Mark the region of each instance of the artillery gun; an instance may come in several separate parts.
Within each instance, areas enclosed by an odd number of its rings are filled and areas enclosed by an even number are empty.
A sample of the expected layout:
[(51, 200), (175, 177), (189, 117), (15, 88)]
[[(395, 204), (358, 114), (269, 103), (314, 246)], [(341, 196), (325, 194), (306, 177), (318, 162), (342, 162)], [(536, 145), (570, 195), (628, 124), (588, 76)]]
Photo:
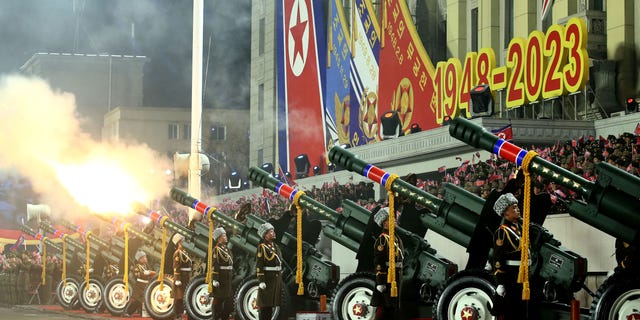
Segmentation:
[[(323, 227), (323, 233), (329, 238), (357, 253), (358, 265), (355, 273), (342, 280), (334, 290), (331, 296), (332, 315), (336, 319), (372, 319), (375, 314), (375, 307), (370, 306), (371, 296), (375, 286), (375, 277), (373, 260), (374, 244), (375, 239), (383, 230), (372, 220), (373, 214), (368, 210), (359, 206), (350, 200), (343, 200), (341, 213), (331, 209), (307, 195), (299, 196), (298, 204), (303, 208), (320, 216), (330, 222)], [(405, 298), (414, 300), (414, 304), (403, 307), (405, 314), (419, 313), (420, 305), (430, 305), (431, 300), (434, 289), (444, 285), (449, 277), (456, 273), (458, 268), (456, 264), (437, 254), (425, 239), (400, 227), (396, 227), (396, 235), (400, 237), (404, 245), (403, 282), (406, 286), (404, 292)], [(261, 186), (275, 192), (292, 201), (299, 191), (279, 181), (264, 171), (252, 166), (249, 170), (249, 178)], [(421, 299), (414, 299), (417, 295)]]
[[(77, 307), (79, 303), (78, 298), (79, 286), (78, 277), (74, 276), (68, 276), (59, 281), (56, 287), (56, 296), (59, 304), (66, 309), (73, 309)], [(38, 240), (44, 239), (45, 244), (57, 250), (59, 254), (57, 257), (62, 259), (63, 249), (61, 246), (55, 243), (41, 233), (37, 232), (27, 225), (23, 224), (19, 226), (22, 231)], [(67, 261), (71, 262), (72, 258), (76, 254), (73, 249), (71, 250), (66, 250), (65, 264)]]
[[(596, 163), (597, 180), (593, 182), (583, 178), (519, 147), (496, 136), (472, 121), (458, 117), (450, 122), (449, 132), (451, 136), (473, 147), (489, 151), (534, 173), (574, 191), (579, 197), (565, 202), (571, 216), (612, 236), (636, 247), (640, 245), (640, 178), (604, 162)], [(637, 272), (623, 272), (617, 269), (598, 289), (590, 308), (591, 318), (595, 320), (606, 319), (632, 319), (640, 316), (640, 277)]]
[[(311, 244), (307, 242), (302, 242), (304, 296), (294, 295), (298, 286), (295, 282), (296, 250), (297, 241), (295, 237), (278, 227), (282, 223), (273, 223), (279, 238), (278, 243), (282, 250), (283, 256), (283, 280), (287, 290), (283, 290), (282, 305), (274, 310), (274, 318), (285, 320), (293, 306), (307, 307), (317, 309), (319, 296), (329, 294), (337, 283), (339, 276), (339, 267), (324, 259), (323, 255)], [(256, 301), (259, 284), (255, 275), (255, 257), (261, 238), (257, 233), (258, 227), (266, 222), (262, 219), (250, 214), (246, 216), (246, 221), (240, 222), (203, 203), (177, 188), (172, 188), (171, 196), (174, 201), (196, 210), (208, 218), (225, 227), (229, 233), (229, 243), (234, 250), (242, 250), (247, 258), (243, 261), (239, 261), (234, 257), (234, 273), (237, 265), (245, 268), (251, 272), (237, 287), (235, 295), (235, 304), (236, 316), (242, 319), (258, 319)]]
[[(442, 200), (418, 188), (371, 164), (365, 162), (343, 148), (333, 147), (329, 152), (330, 161), (350, 171), (358, 173), (382, 185), (396, 194), (413, 200), (428, 210), (420, 215), (420, 220), (425, 227), (466, 248), (470, 255), (466, 268), (450, 278), (440, 292), (433, 309), (433, 317), (437, 319), (460, 319), (463, 312), (482, 319), (492, 318), (491, 310), (496, 306), (494, 282), (491, 274), (485, 269), (491, 246), (491, 236), (499, 225), (499, 217), (492, 211), (493, 203), (452, 184), (445, 183), (445, 196)], [(531, 256), (530, 277), (537, 280), (531, 287), (532, 296), (555, 299), (554, 295), (546, 295), (542, 291), (542, 285), (538, 286), (538, 279), (545, 282), (544, 288), (549, 292), (556, 290), (575, 292), (582, 288), (587, 273), (587, 263), (586, 259), (565, 248), (545, 229), (540, 226), (531, 225)], [(544, 300), (544, 304), (549, 306), (550, 312), (568, 309), (566, 305)]]

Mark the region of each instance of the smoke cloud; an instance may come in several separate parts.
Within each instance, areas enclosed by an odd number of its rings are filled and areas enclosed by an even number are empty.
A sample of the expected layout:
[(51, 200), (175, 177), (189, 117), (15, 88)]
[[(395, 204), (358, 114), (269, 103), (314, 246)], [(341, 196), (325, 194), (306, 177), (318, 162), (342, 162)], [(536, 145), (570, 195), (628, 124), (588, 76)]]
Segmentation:
[[(86, 214), (89, 204), (78, 200), (77, 191), (71, 190), (61, 180), (61, 174), (64, 170), (86, 168), (75, 187), (96, 198), (112, 202), (126, 200), (147, 202), (156, 197), (166, 195), (170, 187), (168, 178), (162, 171), (170, 165), (162, 160), (166, 158), (157, 154), (145, 145), (130, 145), (123, 143), (107, 143), (94, 141), (79, 128), (82, 120), (77, 117), (74, 95), (67, 93), (54, 91), (44, 80), (14, 75), (0, 77), (0, 114), (3, 124), (0, 128), (0, 170), (13, 170), (30, 181), (33, 189), (40, 195), (40, 201), (51, 206), (53, 214), (64, 214), (68, 220), (72, 214)], [(105, 175), (106, 170), (101, 170), (101, 165), (108, 162), (124, 175), (111, 174)], [(122, 194), (123, 190), (137, 194)], [(143, 192), (135, 192), (131, 190), (143, 190)], [(139, 189), (131, 189), (132, 185)]]

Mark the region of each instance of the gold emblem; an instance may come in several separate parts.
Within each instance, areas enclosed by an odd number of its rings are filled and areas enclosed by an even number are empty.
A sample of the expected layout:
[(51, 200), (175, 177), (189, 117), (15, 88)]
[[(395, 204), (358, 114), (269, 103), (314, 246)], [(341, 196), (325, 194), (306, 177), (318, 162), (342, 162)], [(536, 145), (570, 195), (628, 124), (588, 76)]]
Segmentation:
[(503, 240), (501, 239), (497, 239), (496, 241), (496, 245), (498, 246), (502, 246), (503, 244)]
[(377, 248), (378, 251), (383, 251), (384, 249), (385, 248), (381, 245), (378, 245)]
[(263, 255), (259, 252), (257, 255), (258, 258), (261, 258), (262, 256)]

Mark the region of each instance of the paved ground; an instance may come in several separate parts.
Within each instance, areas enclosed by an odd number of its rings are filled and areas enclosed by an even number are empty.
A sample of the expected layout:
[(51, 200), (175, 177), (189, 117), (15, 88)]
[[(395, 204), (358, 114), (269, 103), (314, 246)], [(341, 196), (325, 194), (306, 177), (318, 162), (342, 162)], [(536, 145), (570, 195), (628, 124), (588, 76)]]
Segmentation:
[(0, 306), (0, 320), (29, 320), (52, 319), (57, 320), (82, 319), (104, 320), (123, 319), (135, 320), (136, 319), (151, 319), (149, 318), (126, 318), (114, 317), (109, 314), (90, 314), (81, 309), (77, 310), (65, 310), (58, 305), (19, 305), (15, 306)]

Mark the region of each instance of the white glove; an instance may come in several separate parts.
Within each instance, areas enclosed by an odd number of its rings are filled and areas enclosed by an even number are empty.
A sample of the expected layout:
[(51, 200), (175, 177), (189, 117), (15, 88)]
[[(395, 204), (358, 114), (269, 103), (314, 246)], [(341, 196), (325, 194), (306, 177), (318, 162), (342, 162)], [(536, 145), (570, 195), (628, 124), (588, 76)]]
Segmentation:
[(377, 285), (376, 288), (376, 290), (380, 292), (384, 292), (386, 289), (386, 285)]
[(150, 270), (146, 270), (142, 273), (145, 275), (150, 275), (151, 273), (151, 271)]
[(89, 268), (89, 273), (93, 273), (94, 269), (93, 268)]
[(212, 286), (215, 287), (219, 287), (219, 285), (220, 285), (218, 281), (214, 280), (212, 282)]
[(506, 291), (504, 285), (498, 285), (496, 289), (496, 294), (497, 294), (502, 297), (504, 297), (506, 293)]
[(175, 286), (180, 286), (182, 284), (180, 280), (177, 280), (174, 282)]
[(259, 288), (263, 290), (266, 289), (266, 283), (262, 282), (259, 283)]

